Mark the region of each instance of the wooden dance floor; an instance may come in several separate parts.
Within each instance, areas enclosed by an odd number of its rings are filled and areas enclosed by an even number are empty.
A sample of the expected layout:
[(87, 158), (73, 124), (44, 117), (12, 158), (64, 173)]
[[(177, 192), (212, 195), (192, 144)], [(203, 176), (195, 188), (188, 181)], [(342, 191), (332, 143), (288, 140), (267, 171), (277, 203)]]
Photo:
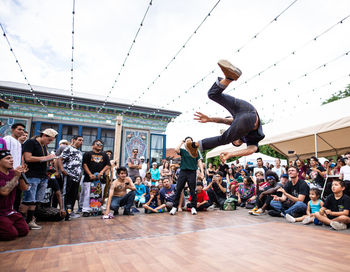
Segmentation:
[(99, 217), (81, 218), (70, 222), (42, 223), (43, 229), (31, 231), (27, 237), (8, 242), (0, 242), (0, 271), (123, 271), (290, 271), (350, 271), (350, 230), (337, 232), (324, 227), (285, 223), (284, 219), (267, 216), (256, 217), (247, 214), (247, 210), (242, 208), (236, 211), (226, 212), (217, 210), (200, 213), (194, 217), (188, 212), (181, 212), (174, 216), (163, 214), (146, 215), (142, 213), (132, 217), (120, 216), (112, 220), (103, 220)]

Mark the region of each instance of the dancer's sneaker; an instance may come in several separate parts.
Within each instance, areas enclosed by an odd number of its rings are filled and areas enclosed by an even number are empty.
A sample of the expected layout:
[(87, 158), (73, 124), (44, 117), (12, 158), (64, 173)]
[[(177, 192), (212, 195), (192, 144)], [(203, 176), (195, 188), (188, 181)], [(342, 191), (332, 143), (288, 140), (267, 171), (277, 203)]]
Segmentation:
[(187, 139), (185, 143), (185, 147), (188, 152), (189, 153), (191, 157), (196, 158), (198, 157), (198, 147), (193, 147), (193, 143), (191, 139)]
[(224, 74), (226, 79), (228, 79), (232, 81), (236, 80), (240, 77), (242, 73), (240, 69), (232, 65), (229, 61), (225, 60), (220, 60), (219, 59), (218, 64)]
[(177, 208), (173, 207), (169, 213), (171, 215), (175, 215), (177, 211)]
[(196, 208), (192, 207), (191, 209), (191, 213), (192, 215), (196, 215), (197, 213)]
[(345, 230), (347, 229), (347, 225), (343, 223), (335, 221), (331, 221), (330, 225), (333, 229), (338, 230)]

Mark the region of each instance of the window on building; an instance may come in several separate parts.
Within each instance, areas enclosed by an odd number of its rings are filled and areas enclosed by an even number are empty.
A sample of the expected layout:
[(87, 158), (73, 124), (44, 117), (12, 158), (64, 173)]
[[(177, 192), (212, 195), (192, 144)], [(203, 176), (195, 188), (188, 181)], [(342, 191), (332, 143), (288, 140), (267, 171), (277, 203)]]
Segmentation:
[(104, 151), (108, 150), (112, 150), (110, 151), (114, 152), (114, 141), (115, 131), (111, 129), (102, 129), (101, 132), (101, 139), (104, 143)]
[(161, 135), (151, 134), (151, 157), (151, 162), (156, 162), (159, 164), (160, 164), (163, 158), (164, 139), (165, 135)]
[(61, 139), (64, 139), (69, 141), (73, 138), (71, 137), (78, 135), (78, 127), (76, 126), (67, 125), (63, 125), (62, 128), (62, 132)]
[(97, 139), (97, 128), (89, 127), (83, 127), (82, 130), (82, 134), (84, 141), (81, 149), (83, 153), (84, 152), (89, 151), (91, 150), (92, 142)]

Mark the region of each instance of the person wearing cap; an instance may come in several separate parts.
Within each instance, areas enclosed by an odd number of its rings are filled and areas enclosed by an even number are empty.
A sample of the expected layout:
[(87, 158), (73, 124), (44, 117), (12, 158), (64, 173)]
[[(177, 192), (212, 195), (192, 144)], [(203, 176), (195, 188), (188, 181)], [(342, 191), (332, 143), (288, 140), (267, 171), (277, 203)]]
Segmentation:
[(36, 203), (41, 202), (44, 198), (48, 182), (47, 171), (48, 162), (56, 158), (55, 154), (48, 154), (47, 145), (54, 141), (58, 133), (58, 132), (53, 129), (49, 128), (41, 132), (39, 136), (33, 138), (28, 140), (24, 143), (23, 150), (24, 161), (25, 161), (28, 167), (28, 171), (26, 173), (30, 187), (29, 191), (24, 191), (21, 209), (21, 213), (27, 214), (26, 220), (30, 229), (41, 229), (41, 226), (37, 225), (35, 221), (34, 214)]
[(20, 177), (23, 172), (24, 174), (24, 166), (19, 166), (13, 169), (13, 165), (14, 161), (9, 150), (1, 150), (0, 153), (0, 240), (12, 240), (19, 236), (24, 236), (28, 234), (29, 230), (28, 226), (23, 217), (23, 216), (12, 208), (15, 199), (16, 191), (17, 186), (22, 190), (28, 190), (28, 185)]
[(141, 165), (141, 169), (139, 169), (139, 175), (141, 176), (142, 180), (143, 181), (146, 175), (147, 169), (148, 171), (148, 166), (146, 162), (145, 161), (145, 157), (143, 156), (140, 157)]
[(233, 116), (225, 118), (215, 117), (210, 117), (200, 112), (196, 112), (194, 119), (202, 123), (214, 122), (229, 125), (229, 127), (222, 135), (203, 139), (197, 142), (187, 142), (186, 145), (192, 157), (195, 157), (198, 149), (202, 151), (214, 148), (223, 145), (231, 143), (237, 147), (245, 143), (247, 144), (247, 148), (231, 152), (222, 152), (219, 159), (223, 162), (232, 157), (245, 156), (258, 152), (258, 143), (265, 137), (257, 110), (248, 102), (223, 93), (224, 90), (229, 86), (232, 81), (236, 81), (242, 74), (241, 70), (234, 66), (228, 60), (219, 60), (218, 64), (225, 76), (225, 79), (219, 77), (218, 79), (211, 88), (208, 93), (208, 97), (222, 106)]
[(62, 152), (70, 143), (67, 141), (69, 140), (63, 139), (59, 141), (59, 146), (55, 153), (56, 156), (60, 156)]

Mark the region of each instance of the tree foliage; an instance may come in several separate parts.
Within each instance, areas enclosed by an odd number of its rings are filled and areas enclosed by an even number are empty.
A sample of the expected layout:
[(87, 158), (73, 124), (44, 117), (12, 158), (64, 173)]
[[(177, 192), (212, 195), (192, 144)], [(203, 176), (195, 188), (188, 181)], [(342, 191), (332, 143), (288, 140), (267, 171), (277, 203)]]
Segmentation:
[(337, 100), (344, 99), (342, 98), (349, 97), (350, 95), (350, 84), (345, 88), (346, 89), (342, 91), (338, 91), (337, 93), (332, 94), (332, 96), (326, 100), (322, 102), (322, 105), (327, 104), (333, 102)]

